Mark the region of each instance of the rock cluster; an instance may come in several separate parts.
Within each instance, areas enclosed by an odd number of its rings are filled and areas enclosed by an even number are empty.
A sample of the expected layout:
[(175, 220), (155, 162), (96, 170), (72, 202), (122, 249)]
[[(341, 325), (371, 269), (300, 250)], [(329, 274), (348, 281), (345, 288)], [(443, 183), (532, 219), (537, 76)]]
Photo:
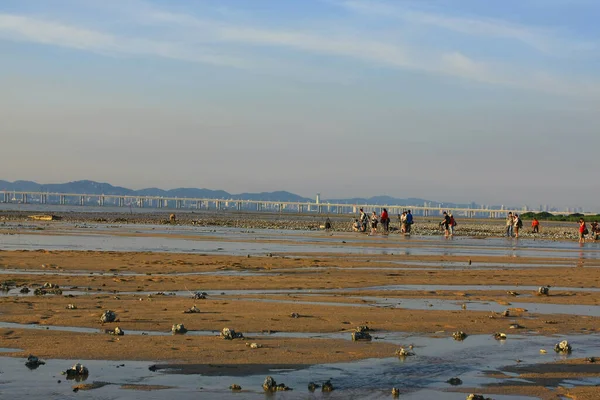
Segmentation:
[(185, 327), (184, 324), (173, 324), (172, 327), (171, 332), (174, 334), (184, 334), (188, 331)]
[(270, 392), (280, 391), (284, 391), (293, 390), (284, 384), (283, 383), (277, 384), (275, 380), (270, 376), (267, 376), (264, 381), (263, 385), (262, 386), (265, 391)]
[(235, 330), (228, 328), (223, 328), (219, 336), (226, 340), (240, 339), (244, 338), (243, 334), (241, 333), (235, 332)]

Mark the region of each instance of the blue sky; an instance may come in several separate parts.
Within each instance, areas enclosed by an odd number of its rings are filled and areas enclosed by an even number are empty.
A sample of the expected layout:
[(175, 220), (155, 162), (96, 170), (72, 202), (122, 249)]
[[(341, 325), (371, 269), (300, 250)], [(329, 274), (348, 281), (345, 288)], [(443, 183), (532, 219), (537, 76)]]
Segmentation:
[(595, 208), (600, 194), (595, 172), (600, 144), (598, 106), (600, 102), (600, 30), (595, 17), (600, 14), (600, 3), (593, 0), (515, 0), (501, 1), (460, 0), (288, 0), (172, 1), (162, 0), (2, 0), (0, 6), (0, 133), (6, 144), (0, 147), (1, 179), (30, 179), (42, 182), (93, 179), (131, 187), (206, 187), (231, 191), (287, 190), (308, 196), (320, 191), (323, 197), (384, 195), (514, 205), (554, 204)]

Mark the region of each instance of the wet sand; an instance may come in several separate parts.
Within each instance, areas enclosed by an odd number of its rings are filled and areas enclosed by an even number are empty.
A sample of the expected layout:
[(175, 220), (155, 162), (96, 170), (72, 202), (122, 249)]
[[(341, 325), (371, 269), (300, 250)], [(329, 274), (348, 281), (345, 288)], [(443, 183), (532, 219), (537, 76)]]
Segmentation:
[[(510, 335), (597, 335), (600, 329), (600, 315), (593, 307), (600, 306), (600, 259), (567, 257), (565, 252), (581, 250), (576, 244), (539, 249), (536, 257), (503, 254), (482, 256), (454, 254), (452, 246), (461, 247), (461, 242), (448, 243), (448, 254), (347, 254), (342, 247), (338, 252), (315, 253), (287, 252), (249, 256), (221, 254), (178, 254), (155, 251), (116, 252), (52, 250), (24, 251), (20, 250), (0, 251), (0, 280), (9, 283), (11, 291), (0, 296), (0, 323), (23, 324), (0, 327), (0, 347), (19, 349), (4, 355), (23, 358), (31, 353), (44, 358), (116, 360), (143, 360), (152, 362), (215, 365), (272, 365), (303, 366), (377, 358), (394, 357), (394, 350), (411, 344), (410, 336), (449, 338), (458, 329), (471, 335), (503, 332)], [(473, 388), (475, 392), (530, 395), (548, 399), (561, 395), (576, 398), (598, 398), (598, 387), (576, 385), (572, 388), (559, 388), (567, 380), (585, 377), (600, 378), (600, 371), (584, 364), (585, 370), (552, 372), (543, 364), (532, 370), (505, 370), (534, 382), (530, 385), (510, 385), (509, 379), (496, 386)], [(338, 238), (317, 232), (298, 234), (298, 239), (281, 235), (260, 241), (296, 242), (317, 246), (325, 240), (346, 240), (345, 247), (399, 246), (433, 249), (438, 243), (416, 238), (409, 243), (366, 242), (373, 239), (357, 234), (341, 234)], [(22, 287), (36, 288), (48, 281), (75, 294), (35, 296), (17, 294)], [(535, 313), (514, 305), (522, 303), (562, 306), (566, 312)], [(361, 324), (373, 329), (371, 342), (351, 342), (351, 331)], [(34, 233), (41, 236), (72, 235), (71, 226), (57, 225), (57, 230), (46, 224), (44, 229)], [(225, 326), (248, 335), (247, 339), (228, 341), (216, 337)], [(107, 309), (115, 311), (120, 321), (101, 325), (100, 314)], [(114, 228), (101, 234), (117, 237), (136, 236), (136, 232)], [(171, 324), (182, 323), (191, 331), (185, 335), (169, 335)], [(209, 232), (192, 240), (230, 240)], [(550, 285), (550, 296), (537, 296), (533, 287)], [(126, 336), (115, 337), (102, 332), (120, 326)], [(10, 228), (10, 234), (32, 233), (33, 227)], [(170, 238), (170, 233), (145, 233), (139, 237)], [(206, 299), (191, 299), (194, 291), (210, 292)], [(238, 233), (243, 241), (254, 243), (253, 234)], [(424, 285), (420, 288), (395, 289), (393, 285)], [(59, 327), (91, 329), (95, 331), (72, 332)], [(201, 313), (183, 314), (195, 304)], [(432, 302), (425, 309), (411, 301)], [(263, 348), (251, 349), (246, 343), (257, 342)], [(495, 310), (510, 310), (507, 317)], [(77, 309), (66, 309), (68, 304), (75, 304)], [(511, 329), (510, 324), (519, 324), (519, 329)]]

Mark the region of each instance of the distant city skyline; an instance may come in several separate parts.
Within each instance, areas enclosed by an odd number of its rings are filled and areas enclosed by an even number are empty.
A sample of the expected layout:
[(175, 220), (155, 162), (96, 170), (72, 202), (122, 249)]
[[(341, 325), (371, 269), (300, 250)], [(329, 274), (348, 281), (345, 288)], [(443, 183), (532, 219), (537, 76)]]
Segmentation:
[(600, 146), (598, 105), (600, 101), (600, 27), (597, 23), (600, 2), (589, 0), (510, 0), (489, 3), (478, 0), (309, 0), (297, 1), (257, 0), (214, 0), (175, 2), (156, 0), (67, 0), (39, 1), (5, 0), (0, 3), (0, 139), (0, 167), (4, 179), (55, 182), (90, 179), (127, 187), (205, 187), (235, 192), (287, 191), (313, 198), (319, 191), (324, 199), (385, 195), (465, 203), (568, 207), (597, 211), (600, 190), (595, 170)]

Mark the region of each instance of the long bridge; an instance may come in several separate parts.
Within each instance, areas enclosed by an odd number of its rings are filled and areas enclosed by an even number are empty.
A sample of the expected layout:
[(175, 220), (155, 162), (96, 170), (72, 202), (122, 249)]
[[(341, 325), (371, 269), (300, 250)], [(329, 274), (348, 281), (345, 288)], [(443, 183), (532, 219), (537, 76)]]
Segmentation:
[(390, 216), (401, 213), (409, 208), (413, 214), (423, 216), (440, 216), (443, 210), (451, 210), (455, 215), (472, 218), (486, 216), (490, 218), (496, 218), (505, 217), (508, 212), (522, 212), (522, 210), (506, 209), (464, 208), (446, 208), (441, 205), (435, 206), (417, 206), (333, 203), (323, 202), (297, 202), (231, 199), (190, 198), (178, 197), (138, 196), (130, 195), (63, 193), (15, 191), (0, 191), (0, 199), (2, 203), (95, 206), (100, 207), (107, 206), (168, 209), (179, 209), (257, 211), (310, 213), (355, 214), (362, 208), (366, 212), (379, 211), (383, 208), (387, 209)]

